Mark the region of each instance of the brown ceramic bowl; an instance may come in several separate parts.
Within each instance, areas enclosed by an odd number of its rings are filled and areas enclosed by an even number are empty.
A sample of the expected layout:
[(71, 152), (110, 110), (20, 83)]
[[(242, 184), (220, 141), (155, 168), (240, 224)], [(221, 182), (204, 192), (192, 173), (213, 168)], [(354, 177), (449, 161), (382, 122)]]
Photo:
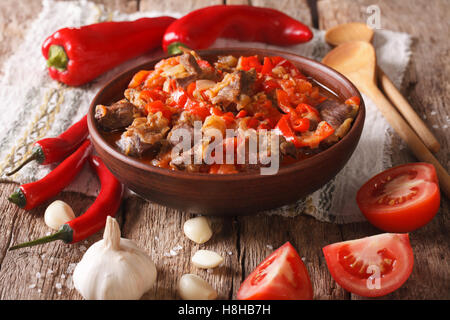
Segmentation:
[[(257, 172), (226, 175), (216, 175), (175, 171), (147, 165), (117, 151), (103, 139), (96, 124), (94, 113), (96, 104), (109, 104), (123, 98), (123, 93), (132, 77), (139, 70), (152, 68), (162, 57), (125, 72), (113, 79), (100, 90), (91, 103), (88, 115), (88, 124), (90, 136), (97, 152), (114, 175), (129, 188), (144, 198), (157, 203), (184, 211), (213, 215), (225, 215), (248, 214), (292, 203), (318, 189), (332, 179), (344, 166), (352, 154), (359, 140), (363, 127), (365, 116), (365, 108), (362, 98), (360, 109), (351, 129), (343, 139), (324, 151), (310, 158), (280, 168), (276, 175), (261, 175)], [(247, 55), (272, 56), (281, 56), (291, 61), (303, 72), (331, 90), (344, 100), (353, 96), (362, 97), (354, 85), (342, 75), (320, 63), (291, 53), (271, 50), (240, 48), (224, 48), (198, 51), (204, 59), (212, 61), (219, 55), (231, 54), (236, 56)]]

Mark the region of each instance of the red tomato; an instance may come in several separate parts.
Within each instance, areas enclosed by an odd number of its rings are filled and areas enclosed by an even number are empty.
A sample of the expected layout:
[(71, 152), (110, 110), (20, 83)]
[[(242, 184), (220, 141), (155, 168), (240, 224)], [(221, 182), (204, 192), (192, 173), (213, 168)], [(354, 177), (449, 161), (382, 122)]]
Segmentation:
[(433, 165), (425, 163), (410, 163), (389, 169), (375, 176), (365, 183), (358, 192), (356, 198), (359, 208), (367, 219), (375, 226), (383, 230), (391, 232), (409, 232), (427, 224), (436, 214), (439, 209), (440, 203), (440, 195), (437, 177), (435, 169)]
[(275, 251), (262, 262), (243, 282), (237, 294), (237, 299), (242, 300), (311, 300), (313, 297), (313, 291), (310, 279), (306, 268), (300, 257), (291, 244), (288, 242)]
[(392, 292), (401, 287), (411, 274), (414, 262), (413, 252), (409, 240), (408, 234), (392, 234), (386, 233), (360, 239), (336, 243), (327, 246), (322, 249), (330, 272), (335, 281), (346, 290), (358, 295), (366, 297), (374, 297), (383, 296)]

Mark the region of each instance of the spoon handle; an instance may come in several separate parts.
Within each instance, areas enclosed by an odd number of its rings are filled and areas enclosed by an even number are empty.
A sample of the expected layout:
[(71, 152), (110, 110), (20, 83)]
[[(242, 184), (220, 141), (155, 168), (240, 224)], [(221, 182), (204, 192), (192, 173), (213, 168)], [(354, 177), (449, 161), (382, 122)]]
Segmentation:
[(410, 125), (428, 148), (431, 152), (435, 153), (439, 151), (440, 147), (439, 143), (433, 134), (422, 120), (417, 114), (412, 107), (395, 86), (380, 67), (378, 67), (377, 70), (378, 79), (383, 90), (386, 95), (392, 102)]
[(417, 159), (424, 162), (431, 163), (435, 168), (439, 179), (441, 191), (450, 199), (450, 177), (447, 171), (442, 166), (425, 145), (415, 132), (385, 97), (375, 84), (371, 85), (364, 86), (361, 90), (371, 97), (374, 102), (387, 121), (396, 132), (407, 144)]

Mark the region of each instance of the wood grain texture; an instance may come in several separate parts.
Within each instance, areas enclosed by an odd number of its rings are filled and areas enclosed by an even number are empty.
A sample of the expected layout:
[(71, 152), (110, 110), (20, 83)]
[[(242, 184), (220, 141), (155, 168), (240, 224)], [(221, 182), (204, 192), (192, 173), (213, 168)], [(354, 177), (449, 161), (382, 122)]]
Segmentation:
[[(145, 295), (144, 299), (169, 299), (178, 298), (175, 288), (178, 279), (185, 273), (195, 273), (207, 279), (217, 290), (221, 299), (234, 298), (241, 282), (271, 251), (287, 241), (291, 242), (305, 260), (317, 299), (360, 299), (340, 288), (330, 277), (320, 248), (330, 243), (381, 233), (367, 223), (340, 225), (323, 223), (306, 216), (291, 218), (264, 215), (232, 218), (213, 218), (213, 226), (216, 231), (210, 242), (200, 246), (186, 239), (182, 232), (182, 225), (191, 215), (147, 202), (136, 197), (126, 200), (119, 218), (123, 236), (133, 239), (153, 257), (159, 272), (156, 287)], [(448, 133), (448, 107), (444, 104), (449, 100), (448, 79), (450, 65), (447, 39), (449, 3), (445, 0), (434, 1), (432, 7), (426, 0), (415, 0), (414, 5), (402, 0), (323, 0), (318, 2), (317, 13), (321, 28), (327, 28), (340, 23), (367, 20), (366, 7), (371, 4), (379, 4), (382, 14), (382, 28), (411, 33), (416, 39), (413, 49), (413, 58), (401, 90), (412, 105), (432, 128), (443, 146), (437, 156), (447, 169), (449, 156)], [(44, 205), (30, 212), (26, 212), (10, 204), (6, 199), (17, 185), (11, 184), (0, 184), (0, 299), (81, 299), (70, 280), (71, 270), (89, 246), (102, 237), (100, 233), (78, 244), (68, 245), (58, 242), (19, 251), (7, 252), (9, 245), (41, 236), (50, 231), (43, 222)], [(410, 234), (415, 254), (415, 266), (412, 275), (403, 287), (385, 298), (390, 299), (450, 299), (449, 251), (448, 233), (450, 229), (448, 200), (444, 199), (438, 216), (427, 226)], [(0, 26), (3, 39), (0, 43), (0, 66), (26, 33), (28, 24), (40, 11), (40, 0), (0, 1)], [(181, 10), (186, 13), (192, 9), (223, 1), (199, 1), (99, 0), (109, 11), (118, 10), (129, 12), (136, 10)], [(225, 257), (225, 264), (212, 273), (192, 267), (189, 259), (199, 247), (214, 250)], [(252, 1), (251, 5), (270, 6), (308, 22), (307, 1)], [(57, 198), (69, 203), (77, 214), (83, 212), (95, 199), (78, 194), (64, 192)], [(414, 160), (407, 150), (402, 149), (394, 155), (395, 164)], [(182, 246), (177, 255), (165, 257), (177, 245)], [(247, 1), (227, 0), (226, 3), (241, 3)], [(394, 143), (400, 144), (399, 139), (394, 136)]]
[(160, 1), (156, 0), (140, 0), (139, 7), (139, 11), (149, 11), (172, 12), (177, 12), (181, 14), (185, 14), (189, 12), (206, 6), (223, 4), (223, 0), (193, 0), (189, 1), (171, 0)]
[[(441, 144), (441, 149), (435, 156), (448, 172), (450, 150), (449, 139), (450, 109), (444, 105), (449, 99), (448, 81), (450, 62), (447, 34), (445, 30), (449, 30), (449, 21), (443, 17), (450, 11), (449, 3), (444, 0), (435, 1), (431, 7), (426, 0), (416, 0), (411, 3), (399, 0), (393, 1), (347, 0), (319, 0), (318, 5), (320, 29), (327, 29), (341, 23), (354, 22), (367, 22), (367, 7), (376, 3), (381, 11), (381, 28), (408, 33), (414, 37), (412, 60), (406, 72), (401, 91), (436, 136)], [(385, 298), (398, 299), (448, 299), (450, 295), (450, 270), (448, 266), (450, 258), (450, 246), (447, 235), (450, 229), (449, 220), (449, 199), (442, 198), (440, 210), (432, 222), (423, 228), (411, 233), (411, 241), (415, 254), (415, 266), (412, 276), (403, 287)], [(342, 225), (344, 241), (366, 235), (374, 230), (365, 224)], [(401, 150), (393, 154), (393, 163), (398, 164), (416, 161), (409, 151), (403, 148), (399, 137), (394, 134), (393, 143)], [(352, 295), (355, 299), (360, 298)]]

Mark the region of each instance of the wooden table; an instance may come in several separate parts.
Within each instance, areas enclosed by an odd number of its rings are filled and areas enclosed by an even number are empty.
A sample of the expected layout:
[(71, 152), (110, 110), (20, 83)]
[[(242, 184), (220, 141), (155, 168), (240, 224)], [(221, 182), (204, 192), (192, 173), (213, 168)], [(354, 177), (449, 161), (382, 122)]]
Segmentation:
[[(197, 269), (190, 264), (190, 257), (199, 247), (182, 234), (182, 224), (191, 215), (137, 199), (125, 201), (123, 214), (119, 218), (123, 237), (134, 239), (151, 254), (158, 268), (158, 280), (156, 286), (143, 298), (156, 299), (177, 299), (176, 284), (183, 273), (197, 273), (218, 289), (220, 299), (234, 299), (241, 282), (271, 251), (289, 240), (304, 258), (313, 283), (316, 299), (361, 299), (345, 291), (334, 282), (327, 269), (321, 250), (327, 244), (375, 234), (380, 232), (367, 223), (339, 225), (320, 222), (308, 216), (289, 218), (277, 216), (255, 216), (213, 219), (216, 232), (211, 240), (201, 247), (214, 250), (225, 256), (225, 265), (211, 273)], [(436, 155), (441, 163), (448, 168), (450, 147), (447, 141), (450, 110), (446, 104), (450, 101), (448, 86), (450, 71), (448, 39), (450, 4), (447, 0), (435, 0), (432, 5), (428, 0), (407, 1), (403, 0), (252, 0), (168, 1), (148, 0), (95, 0), (109, 10), (119, 10), (125, 12), (143, 11), (174, 8), (186, 12), (210, 4), (236, 4), (249, 3), (253, 5), (274, 7), (315, 27), (325, 29), (340, 23), (355, 21), (367, 22), (367, 7), (375, 3), (381, 10), (381, 28), (406, 32), (414, 36), (413, 55), (402, 88), (402, 92), (440, 140), (443, 149)], [(43, 221), (44, 206), (27, 213), (5, 200), (17, 185), (11, 184), (0, 184), (0, 299), (80, 299), (81, 297), (71, 284), (71, 271), (88, 247), (100, 238), (99, 234), (82, 243), (69, 246), (59, 242), (7, 253), (8, 246), (45, 234), (48, 230)], [(403, 287), (384, 298), (391, 299), (450, 299), (450, 244), (448, 235), (450, 227), (448, 199), (442, 199), (441, 210), (430, 224), (410, 234), (415, 256), (415, 265), (412, 275)], [(30, 23), (42, 9), (40, 0), (0, 1), (0, 66), (20, 43)], [(65, 192), (59, 198), (73, 205), (74, 212), (83, 212), (94, 199), (78, 194)], [(407, 150), (399, 150), (394, 160), (398, 164), (415, 160)], [(165, 257), (177, 245), (183, 246), (176, 256)], [(399, 143), (399, 138), (394, 136), (394, 143)]]

